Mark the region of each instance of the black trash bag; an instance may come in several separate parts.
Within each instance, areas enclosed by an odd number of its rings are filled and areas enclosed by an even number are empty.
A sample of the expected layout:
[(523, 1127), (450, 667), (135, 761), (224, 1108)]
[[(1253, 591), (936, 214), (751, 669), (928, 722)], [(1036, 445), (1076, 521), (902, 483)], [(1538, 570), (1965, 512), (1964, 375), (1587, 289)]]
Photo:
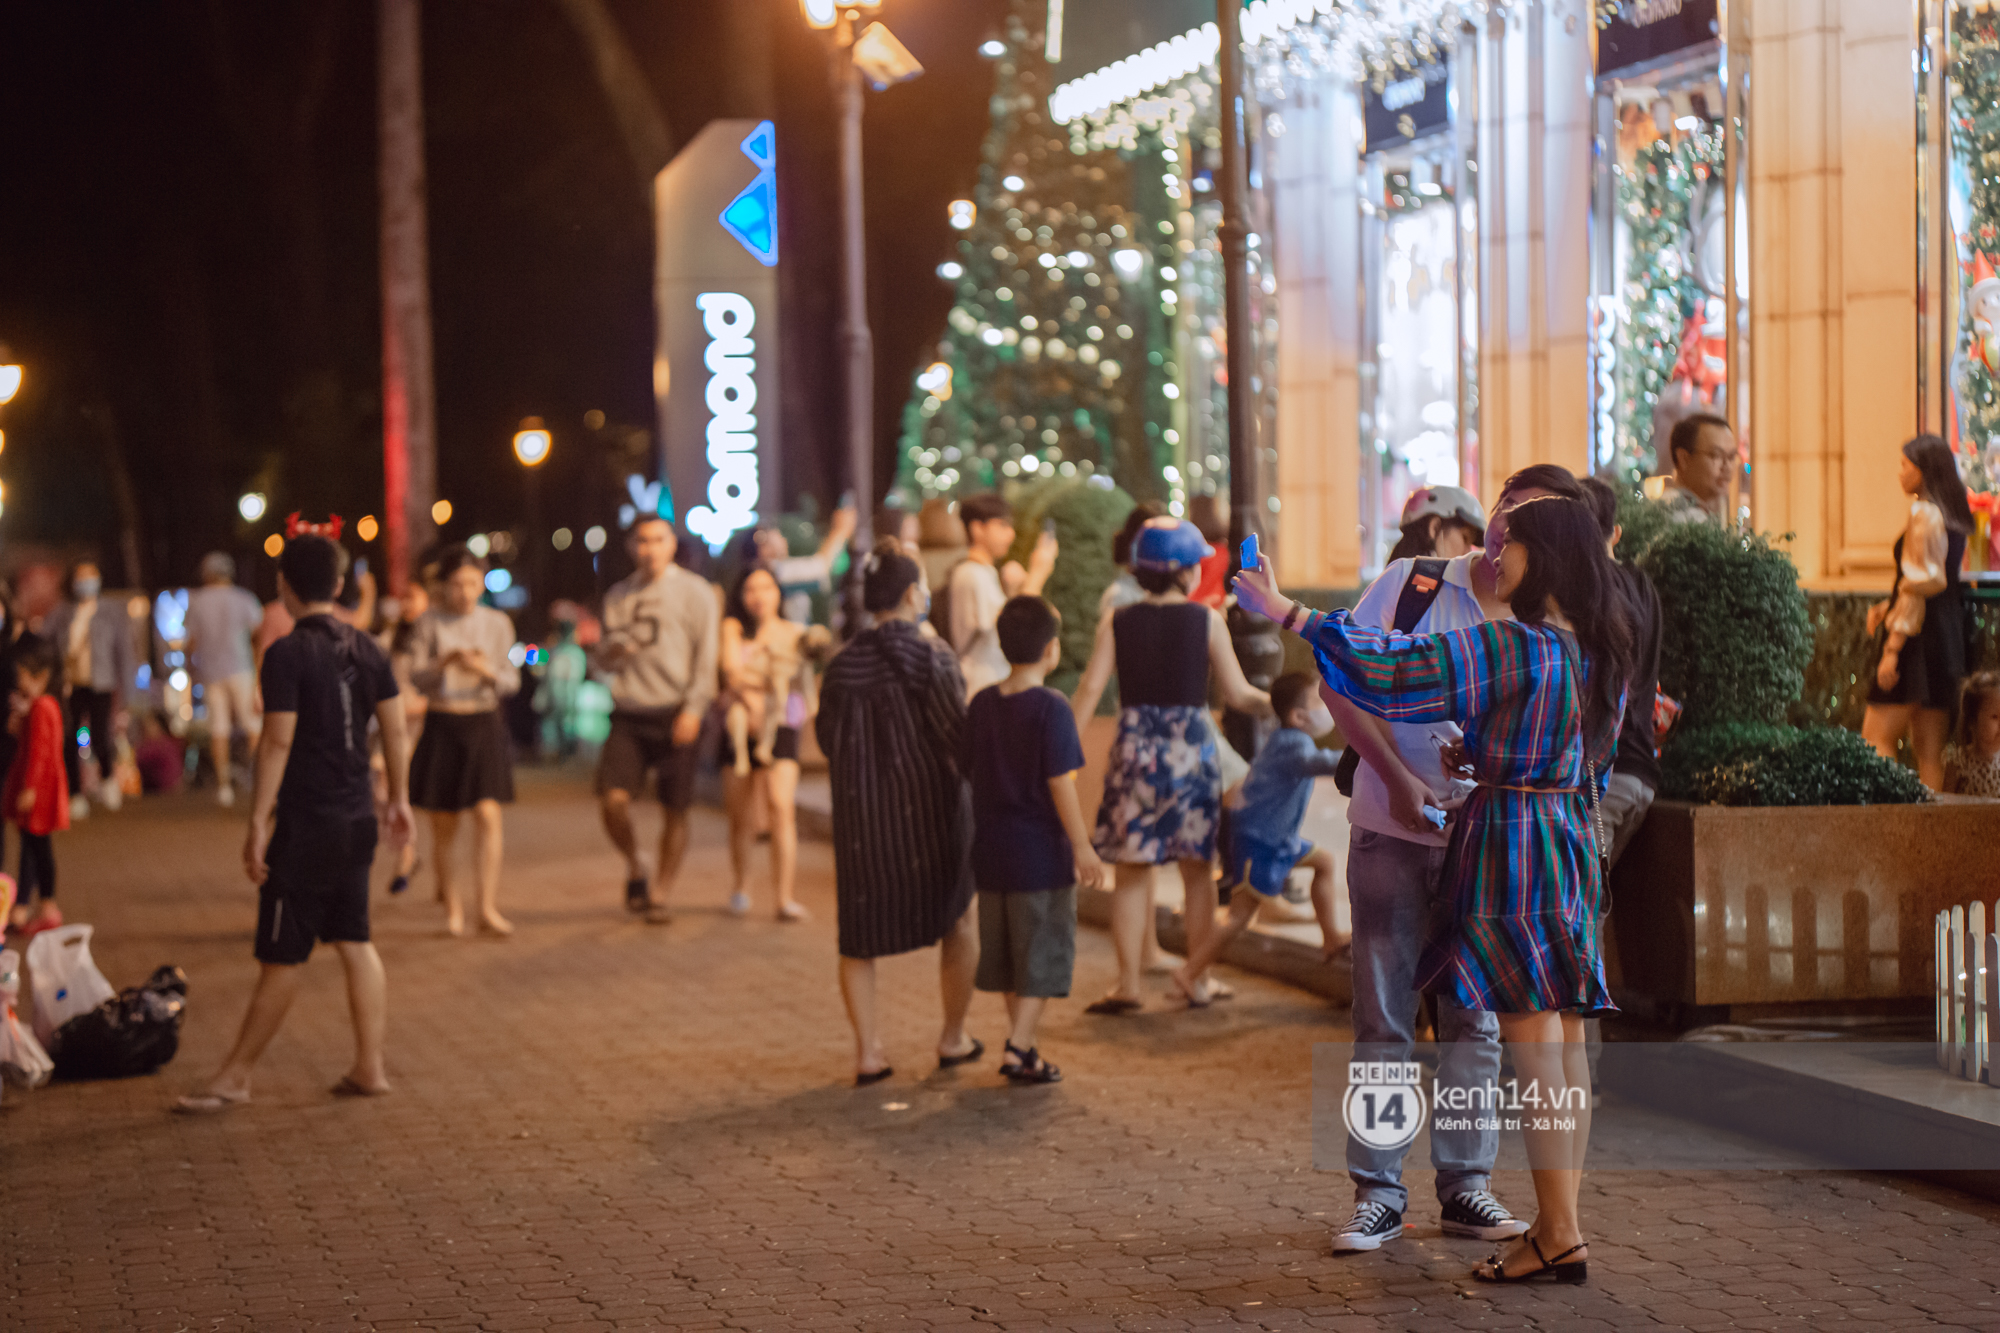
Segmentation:
[(171, 1060), (177, 1052), (180, 1027), (184, 1013), (187, 978), (182, 969), (169, 965), (158, 968), (144, 986), (129, 988), (92, 1011), (69, 1020), (56, 1031), (49, 1051), (58, 1078), (71, 1079), (117, 1078), (148, 1074)]

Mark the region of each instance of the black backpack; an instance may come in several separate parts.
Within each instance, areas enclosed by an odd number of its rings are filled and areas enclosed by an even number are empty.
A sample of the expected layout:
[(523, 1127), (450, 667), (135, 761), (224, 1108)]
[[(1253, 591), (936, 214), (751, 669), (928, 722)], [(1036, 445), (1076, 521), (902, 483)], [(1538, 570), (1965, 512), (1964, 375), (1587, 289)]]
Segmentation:
[[(1398, 632), (1411, 633), (1441, 593), (1448, 561), (1435, 558), (1414, 559), (1410, 574), (1401, 590), (1392, 626)], [(1344, 750), (1333, 777), (1337, 790), (1344, 796), (1352, 796), (1356, 772), (1361, 758), (1358, 750), (1350, 746)]]

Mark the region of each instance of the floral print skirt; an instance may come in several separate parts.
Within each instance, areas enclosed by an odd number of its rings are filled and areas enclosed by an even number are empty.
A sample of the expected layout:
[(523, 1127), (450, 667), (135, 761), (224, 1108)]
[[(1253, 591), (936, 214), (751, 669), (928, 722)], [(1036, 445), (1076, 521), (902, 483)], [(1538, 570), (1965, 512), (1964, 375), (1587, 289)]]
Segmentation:
[(1210, 860), (1214, 855), (1222, 789), (1217, 742), (1211, 719), (1201, 707), (1136, 706), (1122, 709), (1117, 737), (1110, 756), (1092, 844), (1104, 860), (1116, 864), (1158, 865), (1181, 860)]

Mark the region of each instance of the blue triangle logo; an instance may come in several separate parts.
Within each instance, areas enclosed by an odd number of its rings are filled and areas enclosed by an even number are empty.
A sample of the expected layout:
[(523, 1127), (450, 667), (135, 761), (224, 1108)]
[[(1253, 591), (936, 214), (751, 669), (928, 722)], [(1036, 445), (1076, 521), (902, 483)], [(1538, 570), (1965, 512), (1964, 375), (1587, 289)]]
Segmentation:
[(774, 164), (774, 128), (771, 121), (766, 120), (760, 123), (741, 144), (742, 151), (761, 169), (770, 169)]
[(720, 213), (719, 222), (762, 264), (769, 268), (777, 263), (775, 153), (775, 134), (773, 122), (761, 121), (741, 145), (741, 150), (759, 169), (757, 177)]
[(766, 172), (761, 174), (733, 200), (720, 216), (721, 224), (764, 266), (773, 266), (777, 261), (777, 240), (775, 210), (775, 186), (773, 176)]

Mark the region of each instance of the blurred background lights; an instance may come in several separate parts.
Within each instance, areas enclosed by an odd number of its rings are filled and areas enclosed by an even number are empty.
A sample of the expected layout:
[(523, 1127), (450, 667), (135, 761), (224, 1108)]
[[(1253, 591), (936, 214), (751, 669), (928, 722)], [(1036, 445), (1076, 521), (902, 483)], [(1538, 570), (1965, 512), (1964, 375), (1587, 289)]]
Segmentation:
[(1006, 54), (1006, 44), (998, 38), (989, 38), (980, 45), (979, 50), (981, 55), (991, 59), (996, 59)]
[(964, 272), (963, 266), (955, 261), (947, 261), (938, 265), (936, 272), (939, 277), (948, 281), (954, 281), (963, 276)]
[(284, 545), (284, 539), (280, 534), (272, 533), (264, 540), (263, 549), (267, 556), (275, 558), (282, 552)]
[(267, 509), (268, 502), (265, 493), (251, 491), (239, 497), (237, 507), (240, 515), (245, 522), (255, 523), (262, 518)]
[(365, 515), (356, 523), (356, 535), (364, 542), (373, 542), (379, 534), (379, 522), (373, 515)]
[(941, 401), (948, 401), (952, 395), (953, 368), (946, 362), (939, 361), (933, 363), (918, 375), (916, 381), (918, 386)]
[(572, 545), (573, 537), (571, 530), (566, 527), (555, 529), (551, 537), (551, 543), (556, 551), (565, 551)]
[[(0, 364), (0, 405), (9, 402), (17, 395), (23, 380), (23, 368), (17, 364)], [(4, 359), (5, 348), (0, 348), (0, 359)]]
[(466, 540), (465, 547), (474, 556), (483, 559), (487, 557), (491, 550), (491, 544), (487, 535), (482, 533), (476, 533)]
[(1025, 188), (1025, 181), (1019, 175), (1009, 175), (1002, 180), (1003, 187), (1010, 192), (1017, 192)]
[(586, 530), (583, 538), (586, 549), (593, 553), (599, 552), (604, 548), (607, 538), (605, 528), (595, 525)]
[(512, 574), (506, 568), (497, 568), (488, 571), (485, 576), (485, 586), (488, 592), (496, 594), (506, 592), (513, 584)]
[(433, 522), (441, 526), (449, 522), (452, 516), (453, 508), (449, 500), (440, 499), (432, 505), (431, 514)]
[(1122, 248), (1112, 252), (1111, 259), (1114, 268), (1121, 278), (1127, 281), (1136, 280), (1143, 270), (1145, 257), (1144, 252), (1135, 248)]
[(533, 468), (544, 462), (549, 455), (552, 445), (552, 438), (541, 418), (532, 416), (522, 420), (521, 427), (513, 437), (513, 448), (518, 461), (524, 466)]
[(952, 200), (948, 207), (948, 215), (950, 224), (954, 229), (967, 230), (973, 226), (977, 215), (976, 205), (969, 199)]

